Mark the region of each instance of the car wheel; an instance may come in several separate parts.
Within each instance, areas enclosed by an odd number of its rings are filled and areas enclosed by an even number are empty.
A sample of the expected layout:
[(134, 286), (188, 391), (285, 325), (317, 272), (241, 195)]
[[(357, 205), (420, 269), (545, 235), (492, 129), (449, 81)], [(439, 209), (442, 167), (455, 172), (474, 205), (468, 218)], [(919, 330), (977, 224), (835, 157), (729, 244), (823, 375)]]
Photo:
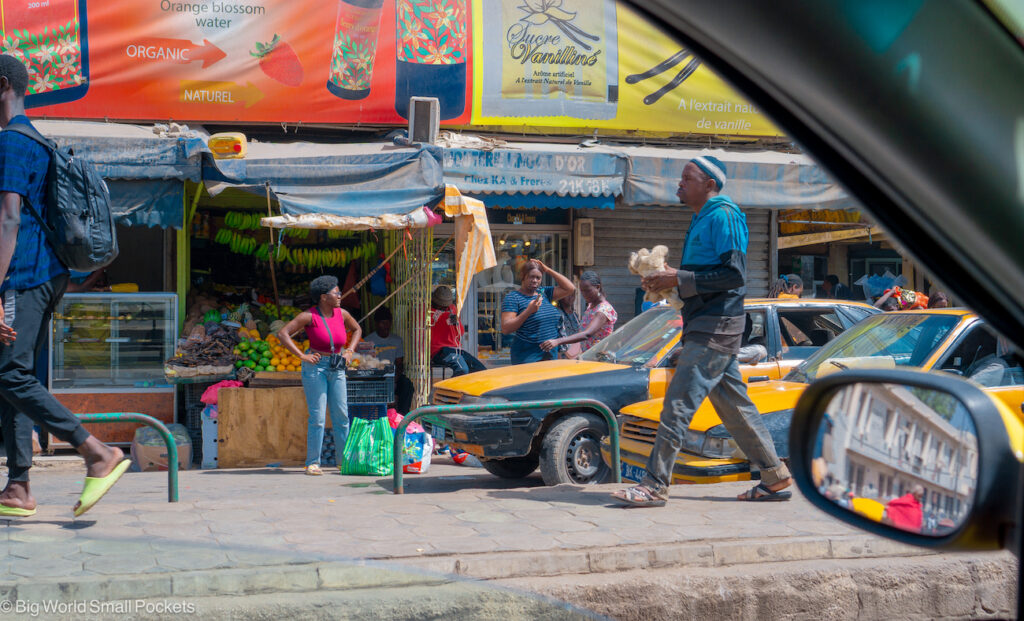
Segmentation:
[(539, 456), (535, 454), (531, 454), (523, 457), (510, 458), (482, 461), (482, 465), (487, 471), (496, 476), (508, 479), (518, 479), (526, 477), (535, 471), (539, 464)]
[(599, 416), (587, 413), (576, 413), (559, 420), (551, 427), (542, 442), (540, 458), (542, 476), (546, 485), (603, 483), (610, 478), (610, 469), (603, 461), (600, 450), (601, 438), (607, 434), (607, 423)]

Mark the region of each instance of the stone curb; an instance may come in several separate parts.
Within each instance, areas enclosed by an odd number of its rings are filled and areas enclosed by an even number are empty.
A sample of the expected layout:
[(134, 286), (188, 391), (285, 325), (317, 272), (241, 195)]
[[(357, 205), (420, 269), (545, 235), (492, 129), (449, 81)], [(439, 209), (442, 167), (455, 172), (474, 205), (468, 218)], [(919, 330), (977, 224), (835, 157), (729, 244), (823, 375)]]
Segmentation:
[(567, 574), (606, 573), (652, 568), (693, 567), (713, 567), (793, 561), (914, 556), (930, 555), (936, 552), (869, 536), (854, 535), (846, 537), (821, 538), (809, 537), (800, 538), (788, 537), (757, 541), (743, 540), (704, 541), (689, 543), (647, 544), (591, 549), (553, 551), (542, 554), (531, 552), (513, 552), (437, 557), (419, 557), (389, 560), (400, 561), (403, 566), (416, 567), (435, 572), (488, 580), (524, 577), (541, 577)]
[(0, 583), (0, 601), (89, 600), (109, 601), (167, 596), (194, 597), (272, 593), (442, 585), (452, 581), (445, 575), (484, 580), (618, 572), (652, 568), (718, 567), (781, 562), (932, 555), (931, 551), (868, 536), (779, 538), (756, 542), (737, 540), (705, 541), (682, 544), (648, 544), (547, 552), (507, 552), (428, 557), (395, 557), (366, 561), (272, 564), (243, 568), (176, 571), (154, 574), (69, 576), (55, 579), (35, 578)]

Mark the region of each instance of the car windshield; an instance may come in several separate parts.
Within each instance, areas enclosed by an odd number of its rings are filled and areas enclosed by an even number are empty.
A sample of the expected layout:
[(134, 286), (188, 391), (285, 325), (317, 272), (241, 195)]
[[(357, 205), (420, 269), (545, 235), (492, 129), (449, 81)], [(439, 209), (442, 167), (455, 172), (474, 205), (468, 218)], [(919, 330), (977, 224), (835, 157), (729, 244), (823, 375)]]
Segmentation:
[(845, 368), (890, 368), (896, 366), (919, 367), (927, 361), (962, 319), (958, 316), (903, 312), (874, 315), (862, 321), (819, 350), (785, 377), (786, 381), (809, 382), (822, 375)]
[(679, 312), (668, 306), (655, 306), (630, 321), (581, 355), (582, 360), (609, 362), (636, 365), (645, 365), (669, 342), (677, 336), (683, 326)]

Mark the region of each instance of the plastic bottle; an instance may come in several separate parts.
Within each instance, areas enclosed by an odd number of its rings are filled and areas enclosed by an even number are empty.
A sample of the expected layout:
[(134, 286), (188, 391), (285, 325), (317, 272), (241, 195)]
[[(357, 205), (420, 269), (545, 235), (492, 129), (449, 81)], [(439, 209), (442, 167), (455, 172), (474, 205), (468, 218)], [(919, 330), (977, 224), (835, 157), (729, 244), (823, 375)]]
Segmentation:
[(327, 90), (341, 99), (355, 100), (364, 99), (369, 95), (381, 17), (383, 0), (339, 0), (330, 70), (327, 82)]
[(395, 108), (397, 113), (405, 119), (409, 119), (409, 97), (436, 97), (440, 102), (440, 120), (452, 119), (461, 116), (465, 110), (466, 80), (469, 27), (466, 0), (396, 0), (396, 69)]

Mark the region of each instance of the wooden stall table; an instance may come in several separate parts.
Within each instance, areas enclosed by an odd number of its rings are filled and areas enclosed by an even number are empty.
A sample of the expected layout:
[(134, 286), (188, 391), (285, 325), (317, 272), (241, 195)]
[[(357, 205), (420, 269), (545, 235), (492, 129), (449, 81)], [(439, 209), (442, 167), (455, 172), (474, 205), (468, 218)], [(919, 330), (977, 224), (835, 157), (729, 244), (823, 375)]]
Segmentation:
[[(218, 468), (264, 467), (271, 463), (283, 466), (303, 466), (305, 462), (308, 419), (308, 410), (299, 372), (275, 372), (271, 373), (257, 373), (247, 388), (222, 388), (218, 394)], [(394, 378), (392, 374), (371, 383), (369, 378), (349, 378), (348, 389), (350, 412), (369, 403), (386, 403), (393, 400)], [(329, 413), (326, 427), (331, 427)]]

